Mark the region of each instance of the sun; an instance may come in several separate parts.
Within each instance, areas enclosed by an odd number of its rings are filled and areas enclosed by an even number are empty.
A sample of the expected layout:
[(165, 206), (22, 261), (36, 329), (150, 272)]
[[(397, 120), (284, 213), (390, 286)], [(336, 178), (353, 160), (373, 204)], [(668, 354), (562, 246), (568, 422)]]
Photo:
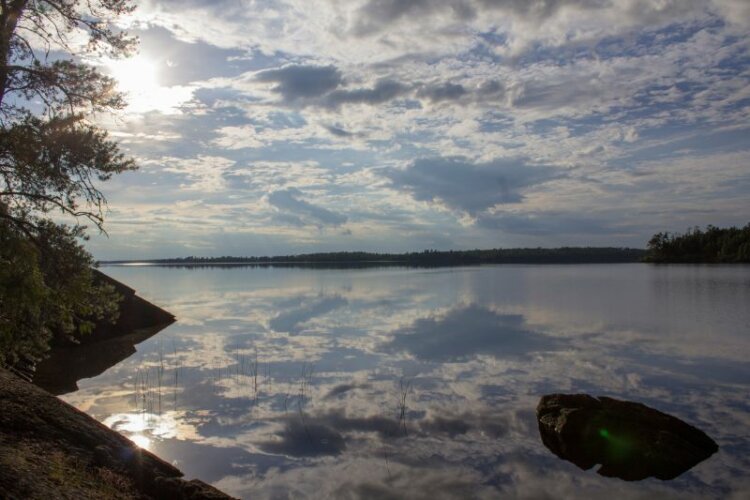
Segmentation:
[(117, 81), (118, 89), (134, 98), (139, 95), (159, 88), (158, 75), (158, 68), (156, 62), (142, 55), (139, 55), (131, 58), (111, 61), (107, 64), (110, 75)]
[(166, 114), (177, 114), (181, 113), (180, 107), (192, 97), (193, 89), (190, 85), (181, 85), (167, 86), (160, 80), (169, 79), (163, 72), (174, 74), (176, 68), (168, 66), (166, 62), (153, 59), (142, 54), (130, 58), (107, 61), (104, 65), (107, 74), (115, 79), (119, 91), (123, 93), (126, 104), (125, 113), (137, 115), (154, 111)]

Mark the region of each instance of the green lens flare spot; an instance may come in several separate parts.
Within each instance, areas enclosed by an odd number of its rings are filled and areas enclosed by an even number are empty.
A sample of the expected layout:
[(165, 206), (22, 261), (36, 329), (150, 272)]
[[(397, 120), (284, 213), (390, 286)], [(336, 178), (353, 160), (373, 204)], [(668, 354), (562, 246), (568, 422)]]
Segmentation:
[(609, 438), (609, 433), (607, 429), (600, 429), (599, 431), (599, 435), (604, 438)]

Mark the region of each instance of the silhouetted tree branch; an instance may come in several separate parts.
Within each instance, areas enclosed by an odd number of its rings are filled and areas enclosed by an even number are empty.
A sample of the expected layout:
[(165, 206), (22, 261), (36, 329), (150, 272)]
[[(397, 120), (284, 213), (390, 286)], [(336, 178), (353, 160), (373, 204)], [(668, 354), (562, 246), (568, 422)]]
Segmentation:
[[(135, 50), (137, 40), (116, 27), (115, 20), (134, 9), (132, 0), (0, 0), (0, 365), (40, 357), (54, 337), (64, 339), (90, 330), (94, 318), (112, 316), (116, 311), (116, 296), (110, 286), (94, 284), (91, 271), (93, 259), (79, 242), (87, 237), (81, 222), (91, 223), (102, 232), (107, 200), (97, 186), (115, 174), (134, 169), (135, 165), (103, 131), (88, 119), (92, 114), (120, 109), (126, 104), (112, 79), (79, 59), (82, 54), (116, 57), (127, 56)], [(66, 218), (72, 225), (58, 223), (53, 218)]]

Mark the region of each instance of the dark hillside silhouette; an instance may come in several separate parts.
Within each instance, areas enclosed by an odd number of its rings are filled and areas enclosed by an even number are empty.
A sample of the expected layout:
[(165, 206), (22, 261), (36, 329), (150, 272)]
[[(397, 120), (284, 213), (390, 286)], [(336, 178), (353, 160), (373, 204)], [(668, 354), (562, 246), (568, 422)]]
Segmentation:
[[(404, 253), (334, 252), (279, 256), (245, 257), (224, 256), (220, 257), (191, 257), (139, 261), (159, 265), (184, 265), (189, 266), (212, 265), (351, 265), (380, 265), (395, 264), (421, 266), (441, 266), (483, 264), (598, 263), (615, 263), (638, 262), (644, 257), (646, 251), (639, 249), (608, 247), (604, 248), (590, 247), (564, 247), (560, 248), (529, 248), (449, 251), (426, 250), (421, 252)], [(129, 261), (109, 261), (104, 263), (112, 264), (125, 263)]]

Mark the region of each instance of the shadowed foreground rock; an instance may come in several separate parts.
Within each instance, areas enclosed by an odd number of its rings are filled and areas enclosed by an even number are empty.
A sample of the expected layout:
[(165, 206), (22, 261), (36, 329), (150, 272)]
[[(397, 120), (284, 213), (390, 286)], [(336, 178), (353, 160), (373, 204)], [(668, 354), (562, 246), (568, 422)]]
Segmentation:
[(96, 269), (92, 269), (95, 281), (112, 285), (123, 298), (119, 305), (119, 316), (114, 325), (99, 322), (91, 334), (82, 338), (81, 343), (95, 342), (129, 333), (138, 329), (147, 329), (171, 324), (175, 319), (174, 315), (138, 296), (135, 290)]
[(587, 470), (600, 463), (598, 474), (633, 481), (654, 477), (663, 480), (673, 479), (709, 457), (718, 450), (717, 444), (702, 431), (676, 418), (639, 403), (618, 400), (606, 397), (595, 398), (585, 394), (554, 394), (541, 397), (536, 412), (540, 434), (544, 444), (557, 456)]
[(122, 298), (119, 307), (119, 316), (114, 324), (99, 322), (92, 333), (81, 338), (77, 344), (69, 342), (61, 345), (53, 345), (48, 357), (34, 367), (32, 382), (57, 396), (78, 390), (77, 382), (82, 379), (95, 377), (135, 353), (136, 345), (151, 337), (173, 323), (176, 319), (172, 314), (136, 295), (135, 290), (94, 269), (95, 280), (112, 285)]
[(64, 498), (87, 499), (111, 498), (168, 499), (225, 499), (230, 497), (200, 480), (185, 481), (179, 470), (147, 451), (139, 448), (128, 439), (41, 389), (0, 368), (0, 499), (41, 499)]

